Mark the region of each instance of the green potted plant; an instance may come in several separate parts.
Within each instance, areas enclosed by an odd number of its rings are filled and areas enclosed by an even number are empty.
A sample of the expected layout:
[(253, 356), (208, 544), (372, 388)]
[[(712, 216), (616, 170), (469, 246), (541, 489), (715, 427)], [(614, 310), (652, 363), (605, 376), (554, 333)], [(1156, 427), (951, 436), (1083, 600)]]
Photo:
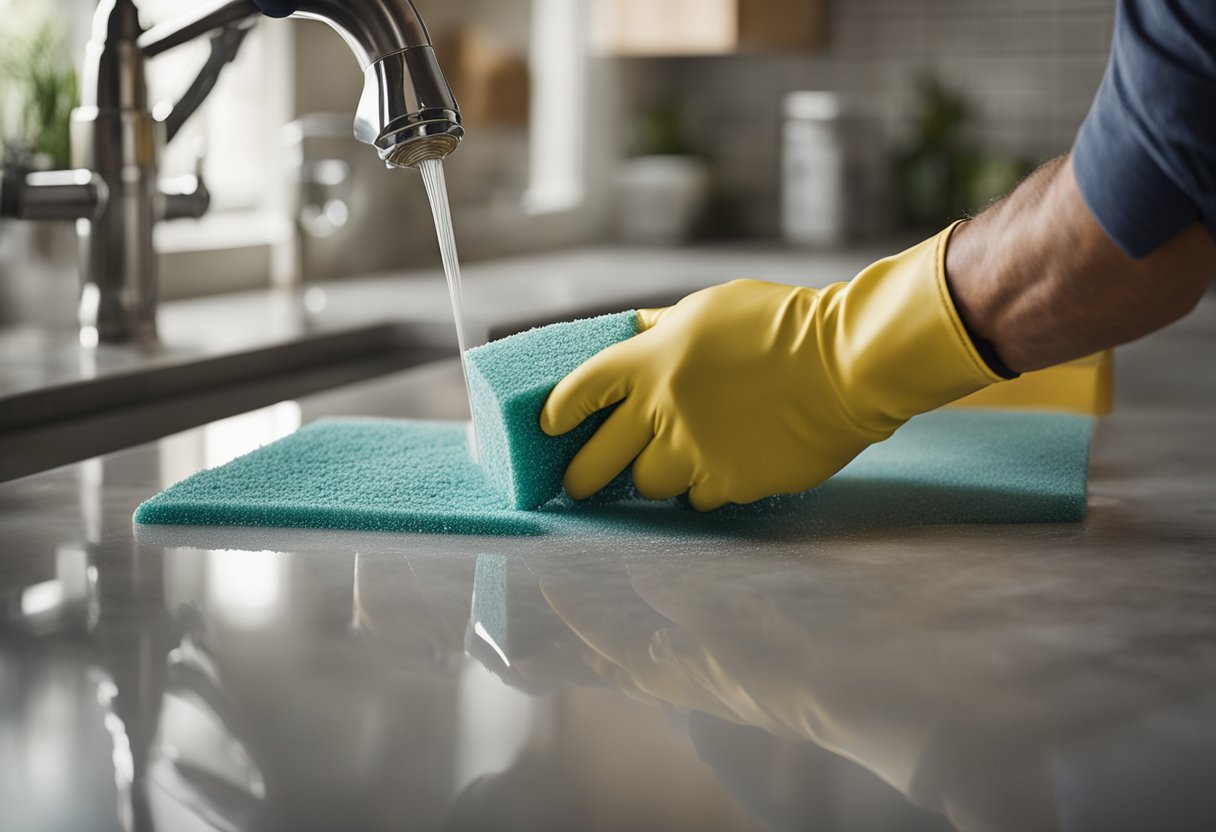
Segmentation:
[(932, 74), (920, 78), (917, 95), (917, 110), (910, 142), (896, 160), (897, 195), (904, 225), (920, 229), (936, 229), (952, 220), (982, 209), (993, 200), (1009, 192), (1034, 167), (1026, 160), (981, 148), (972, 136), (974, 110), (963, 94), (950, 88)]
[[(28, 171), (70, 167), (70, 113), (78, 102), (76, 73), (71, 60), (66, 27), (60, 20), (50, 17), (44, 9), (26, 4), (12, 8), (0, 24), (0, 159), (11, 176)], [(0, 221), (0, 322), (22, 321), (63, 328), (74, 324), (76, 299), (76, 241), (73, 223)]]

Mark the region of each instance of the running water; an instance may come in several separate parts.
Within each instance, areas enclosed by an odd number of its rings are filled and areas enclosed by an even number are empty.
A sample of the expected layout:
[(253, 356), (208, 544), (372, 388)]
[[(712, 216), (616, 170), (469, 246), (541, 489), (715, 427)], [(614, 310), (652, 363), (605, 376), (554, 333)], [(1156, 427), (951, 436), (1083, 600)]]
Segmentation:
[[(472, 399), (466, 353), (468, 348), (466, 332), (461, 274), (442, 161), (438, 159), (430, 159), (420, 162), (419, 167), (431, 206), (450, 296), (461, 358), (463, 375), (472, 414)], [(470, 419), (469, 434), (470, 452), (474, 459), (478, 458), (475, 424)]]

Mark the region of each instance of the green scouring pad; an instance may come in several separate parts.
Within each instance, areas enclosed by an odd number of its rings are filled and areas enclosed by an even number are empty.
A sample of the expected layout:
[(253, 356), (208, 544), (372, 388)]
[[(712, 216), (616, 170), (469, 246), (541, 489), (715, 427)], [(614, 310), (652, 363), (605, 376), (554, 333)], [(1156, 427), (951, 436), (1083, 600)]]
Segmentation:
[(470, 458), (464, 423), (361, 420), (322, 420), (227, 464), (189, 477), (141, 505), (134, 516), (137, 523), (157, 524), (311, 528), (429, 533), (527, 535), (544, 531), (536, 516), (512, 510), (504, 496), (491, 485), (481, 468)]
[(515, 509), (537, 509), (562, 492), (562, 477), (567, 464), (608, 415), (608, 410), (592, 416), (572, 432), (556, 438), (545, 435), (538, 426), (542, 406), (556, 383), (600, 351), (636, 334), (637, 312), (630, 311), (543, 327), (520, 333), (467, 352), (474, 424), (477, 430), (479, 459), (494, 483)]
[(796, 534), (893, 524), (1051, 522), (1080, 521), (1085, 515), (1089, 451), (1094, 422), (1091, 418), (1047, 413), (947, 410), (919, 416), (886, 441), (869, 448), (843, 471), (815, 491), (697, 515), (675, 501), (647, 504), (630, 495), (627, 473), (617, 484), (618, 505), (573, 505), (563, 494), (560, 481), (567, 463), (607, 414), (598, 414), (570, 435), (552, 439), (539, 430), (539, 411), (554, 384), (596, 352), (635, 334), (636, 314), (631, 312), (540, 328), (469, 352), (470, 380), (479, 439), (480, 465), (471, 459), (463, 423), (371, 420), (323, 420), (230, 463), (186, 479), (139, 506), (134, 520), (147, 524), (295, 527), (454, 534), (534, 535), (555, 532), (581, 534), (632, 532), (687, 535)]

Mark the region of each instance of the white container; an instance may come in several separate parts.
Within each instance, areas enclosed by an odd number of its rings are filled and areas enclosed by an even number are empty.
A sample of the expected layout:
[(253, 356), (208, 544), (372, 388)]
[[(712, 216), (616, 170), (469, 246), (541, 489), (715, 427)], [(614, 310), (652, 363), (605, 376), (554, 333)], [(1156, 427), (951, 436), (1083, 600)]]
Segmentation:
[(626, 242), (651, 245), (673, 245), (688, 241), (704, 209), (709, 189), (709, 172), (705, 163), (697, 157), (674, 155), (654, 155), (627, 160), (621, 166), (618, 182), (619, 204), (618, 224), (621, 238)]
[(852, 239), (870, 237), (887, 229), (889, 221), (888, 190), (888, 162), (878, 120), (846, 108), (839, 96), (829, 92), (802, 91), (786, 95), (782, 150), (782, 230), (787, 241), (810, 246), (838, 246)]

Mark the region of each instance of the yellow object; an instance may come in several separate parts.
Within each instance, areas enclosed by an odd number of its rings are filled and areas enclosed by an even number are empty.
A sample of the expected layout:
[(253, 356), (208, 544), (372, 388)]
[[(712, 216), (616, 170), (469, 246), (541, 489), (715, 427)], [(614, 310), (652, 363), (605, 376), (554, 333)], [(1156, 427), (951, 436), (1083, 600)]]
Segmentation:
[(593, 357), (556, 386), (541, 412), (541, 428), (552, 436), (570, 431), (595, 411), (621, 403), (570, 463), (563, 483), (573, 498), (587, 498), (633, 462), (633, 480), (644, 497), (661, 500), (687, 492), (695, 509), (710, 510), (728, 502), (747, 503), (775, 494), (803, 492), (829, 478), (869, 445), (887, 438), (910, 417), (939, 407), (1000, 380), (985, 364), (966, 334), (945, 284), (944, 253), (952, 228), (909, 250), (871, 265), (851, 281), (818, 290), (743, 279), (692, 294), (670, 308), (640, 312), (640, 334)]
[(995, 384), (956, 402), (956, 406), (1003, 409), (1058, 410), (1090, 415), (1102, 415), (1110, 413), (1113, 407), (1113, 352), (1107, 351), (1087, 358), (1039, 371), (1025, 374), (1016, 379)]

